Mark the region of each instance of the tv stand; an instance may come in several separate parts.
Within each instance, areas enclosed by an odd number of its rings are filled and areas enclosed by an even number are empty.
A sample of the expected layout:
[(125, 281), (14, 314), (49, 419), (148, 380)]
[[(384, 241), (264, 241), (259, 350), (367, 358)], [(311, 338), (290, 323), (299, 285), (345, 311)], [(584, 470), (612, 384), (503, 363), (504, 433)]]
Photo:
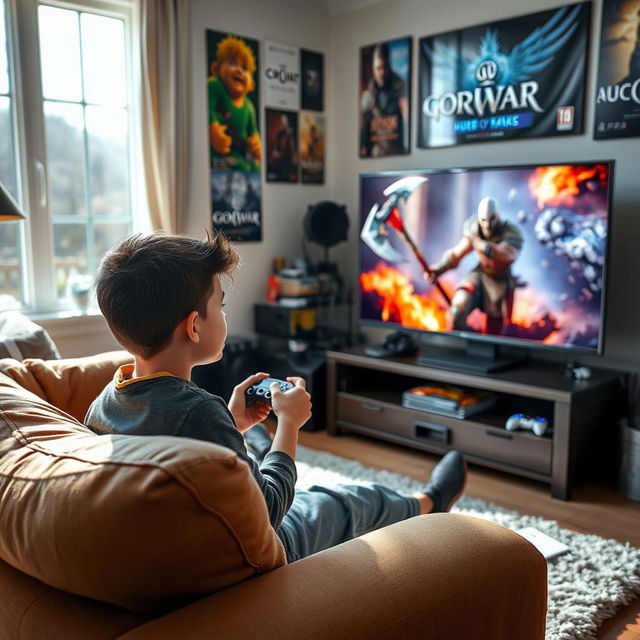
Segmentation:
[[(344, 432), (354, 432), (442, 455), (452, 449), (460, 450), (470, 462), (551, 484), (551, 495), (562, 500), (570, 499), (573, 482), (578, 476), (614, 475), (617, 422), (623, 413), (622, 391), (625, 374), (614, 371), (593, 369), (589, 380), (578, 380), (565, 376), (561, 363), (530, 362), (507, 372), (481, 373), (424, 366), (415, 356), (400, 358), (372, 358), (365, 355), (363, 346), (351, 349), (327, 352), (327, 432), (334, 437)], [(415, 386), (444, 384), (494, 392), (498, 398), (495, 406), (464, 420), (402, 406), (402, 393)], [(514, 412), (547, 418), (550, 429), (540, 437), (529, 431), (505, 431), (506, 420)]]
[(438, 349), (429, 347), (427, 351), (419, 356), (418, 363), (424, 366), (476, 373), (491, 373), (505, 370), (526, 362), (526, 357), (504, 354), (498, 345), (473, 341), (468, 341), (464, 351)]

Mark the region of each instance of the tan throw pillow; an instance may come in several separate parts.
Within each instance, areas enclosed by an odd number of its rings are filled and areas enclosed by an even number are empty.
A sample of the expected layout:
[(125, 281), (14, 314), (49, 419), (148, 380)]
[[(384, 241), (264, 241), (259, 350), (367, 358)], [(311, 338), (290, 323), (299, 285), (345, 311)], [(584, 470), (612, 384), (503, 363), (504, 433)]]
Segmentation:
[(10, 357), (19, 361), (26, 358), (56, 359), (60, 357), (57, 347), (45, 329), (32, 321), (18, 311), (5, 311), (0, 314), (0, 358)]
[(22, 362), (24, 366), (43, 391), (45, 399), (82, 422), (91, 403), (112, 379), (115, 372), (119, 366), (133, 361), (133, 356), (125, 351), (114, 351), (87, 357), (46, 361), (38, 359), (27, 359)]
[(228, 449), (192, 439), (157, 436), (98, 436), (66, 414), (0, 373), (0, 557), (19, 570), (57, 588), (120, 606), (135, 612), (157, 614), (285, 564), (284, 550), (269, 522), (265, 501), (246, 464)]

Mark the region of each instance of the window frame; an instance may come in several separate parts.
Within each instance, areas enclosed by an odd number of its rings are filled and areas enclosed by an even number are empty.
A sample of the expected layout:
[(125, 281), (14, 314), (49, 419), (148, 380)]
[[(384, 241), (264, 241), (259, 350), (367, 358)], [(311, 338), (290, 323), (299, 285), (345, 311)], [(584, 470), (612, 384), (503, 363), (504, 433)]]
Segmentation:
[[(38, 29), (38, 6), (45, 5), (76, 11), (94, 13), (123, 20), (125, 32), (125, 64), (127, 69), (129, 166), (131, 223), (132, 231), (148, 230), (147, 208), (142, 185), (143, 176), (139, 126), (140, 118), (138, 65), (139, 55), (136, 33), (138, 32), (133, 0), (5, 0), (7, 24), (7, 45), (11, 88), (15, 101), (13, 112), (17, 174), (16, 179), (18, 195), (28, 218), (22, 224), (20, 243), (23, 290), (23, 312), (37, 316), (67, 314), (71, 307), (57, 297), (55, 285), (53, 218), (49, 211), (44, 106), (40, 60), (40, 43)], [(92, 216), (86, 223), (93, 224), (101, 221)]]

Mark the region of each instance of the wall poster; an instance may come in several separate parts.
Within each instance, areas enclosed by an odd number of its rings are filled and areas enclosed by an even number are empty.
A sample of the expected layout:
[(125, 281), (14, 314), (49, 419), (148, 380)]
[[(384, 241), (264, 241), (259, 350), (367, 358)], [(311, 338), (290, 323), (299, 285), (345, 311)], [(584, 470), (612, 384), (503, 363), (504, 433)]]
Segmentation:
[(312, 112), (302, 112), (300, 126), (300, 148), (301, 182), (309, 184), (324, 184), (325, 149), (325, 116)]
[(258, 241), (262, 239), (260, 166), (262, 151), (262, 144), (259, 127), (259, 52), (258, 41), (222, 32), (206, 30), (211, 186), (212, 210), (212, 223), (214, 228), (221, 230), (233, 241)]
[(361, 158), (408, 154), (410, 150), (410, 103), (412, 37), (406, 37), (360, 48), (360, 90), (359, 119), (360, 132), (359, 155)]
[(266, 152), (267, 162), (267, 181), (274, 182), (286, 182), (291, 183), (298, 182), (298, 112), (272, 109), (266, 109), (266, 130), (267, 148)]
[(300, 54), (301, 80), (301, 97), (300, 108), (308, 110), (323, 111), (324, 107), (324, 57), (322, 53), (301, 49)]
[(300, 102), (300, 52), (298, 48), (284, 44), (266, 41), (264, 55), (264, 68), (265, 106), (297, 110)]
[(595, 111), (594, 138), (599, 139), (640, 136), (640, 0), (604, 0), (603, 4), (597, 88)]
[(419, 39), (419, 121), (418, 146), (425, 148), (510, 139), (577, 134), (583, 131), (584, 96), (590, 17), (590, 1)]

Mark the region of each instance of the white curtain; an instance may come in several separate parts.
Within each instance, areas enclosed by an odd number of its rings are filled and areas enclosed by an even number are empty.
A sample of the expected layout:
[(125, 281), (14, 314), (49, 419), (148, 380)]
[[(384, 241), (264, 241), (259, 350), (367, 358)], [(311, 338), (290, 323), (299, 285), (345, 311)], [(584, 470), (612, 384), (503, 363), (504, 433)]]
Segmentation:
[(189, 168), (191, 153), (190, 129), (191, 105), (191, 93), (190, 0), (137, 0), (138, 22), (140, 27), (141, 99), (141, 132), (146, 190), (153, 229), (179, 234), (186, 230), (189, 196)]

